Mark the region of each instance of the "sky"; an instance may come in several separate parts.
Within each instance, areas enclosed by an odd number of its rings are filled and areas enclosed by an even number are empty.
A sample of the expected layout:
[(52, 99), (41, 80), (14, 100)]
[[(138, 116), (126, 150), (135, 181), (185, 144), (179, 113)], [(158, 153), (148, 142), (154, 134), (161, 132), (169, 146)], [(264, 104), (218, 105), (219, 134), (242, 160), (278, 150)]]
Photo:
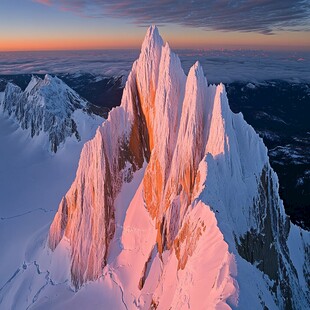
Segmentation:
[(102, 0), (0, 0), (0, 51), (72, 50), (113, 49), (121, 49), (126, 48), (139, 49), (147, 28), (151, 24), (158, 25), (162, 36), (168, 41), (172, 48), (217, 49), (301, 50), (310, 51), (310, 0), (208, 0), (184, 1), (159, 0), (155, 1), (129, 0), (110, 1)]

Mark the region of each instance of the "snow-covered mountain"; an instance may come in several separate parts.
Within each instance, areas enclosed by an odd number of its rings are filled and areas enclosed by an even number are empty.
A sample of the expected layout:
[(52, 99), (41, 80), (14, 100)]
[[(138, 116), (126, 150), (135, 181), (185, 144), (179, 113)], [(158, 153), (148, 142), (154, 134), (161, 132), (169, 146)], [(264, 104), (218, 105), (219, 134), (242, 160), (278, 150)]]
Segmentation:
[(3, 103), (3, 111), (16, 120), (23, 129), (28, 129), (31, 137), (40, 136), (48, 146), (49, 150), (56, 153), (58, 149), (65, 141), (69, 137), (73, 136), (77, 141), (81, 141), (80, 128), (77, 127), (82, 113), (87, 118), (92, 119), (87, 111), (88, 106), (88, 102), (82, 98), (73, 90), (57, 77), (53, 77), (49, 75), (45, 75), (44, 79), (33, 76), (29, 84), (24, 91), (12, 83), (8, 83), (5, 89)]
[(86, 143), (82, 151), (75, 180), (61, 202), (49, 231), (47, 242), (33, 240), (25, 254), (25, 263), (0, 291), (0, 300), (8, 307), (17, 306), (32, 309), (86, 309), (227, 309), (231, 308), (250, 309), (309, 309), (310, 235), (289, 222), (278, 194), (278, 179), (270, 166), (266, 148), (254, 129), (244, 121), (242, 114), (233, 114), (229, 107), (224, 85), (208, 85), (199, 62), (194, 64), (186, 78), (179, 59), (162, 40), (156, 27), (150, 27), (144, 40), (139, 58), (133, 65), (124, 90), (121, 106), (112, 110), (109, 117), (97, 131), (95, 138)]

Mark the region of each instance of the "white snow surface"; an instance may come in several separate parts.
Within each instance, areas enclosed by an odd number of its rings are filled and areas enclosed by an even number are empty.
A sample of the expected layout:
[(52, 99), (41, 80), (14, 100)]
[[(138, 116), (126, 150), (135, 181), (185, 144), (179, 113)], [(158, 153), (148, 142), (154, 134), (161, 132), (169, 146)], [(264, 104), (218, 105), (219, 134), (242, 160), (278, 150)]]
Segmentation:
[[(48, 227), (40, 224), (32, 229), (32, 237), (27, 231), (27, 241), (18, 251), (20, 255), (12, 265), (12, 272), (8, 271), (0, 292), (0, 304), (6, 308), (53, 309), (86, 309), (236, 309), (277, 309), (286, 307), (285, 282), (289, 285), (290, 302), (293, 309), (305, 309), (310, 306), (308, 280), (310, 234), (290, 224), (278, 194), (278, 179), (270, 167), (266, 148), (254, 129), (245, 122), (241, 114), (234, 114), (230, 111), (224, 85), (208, 85), (199, 62), (194, 64), (186, 78), (178, 58), (162, 40), (156, 27), (151, 26), (145, 38), (139, 59), (134, 63), (125, 87), (121, 106), (112, 110), (107, 121), (97, 130), (95, 137), (84, 146), (74, 182), (62, 200), (47, 237)], [(55, 199), (60, 200), (60, 195), (55, 195), (50, 208), (56, 208)], [(266, 252), (266, 265), (259, 259)], [(272, 260), (269, 267), (267, 259), (270, 255)], [(63, 188), (62, 195), (68, 188)], [(258, 247), (256, 240), (261, 241)]]
[[(81, 150), (84, 143), (93, 137), (98, 126), (103, 122), (102, 118), (88, 115), (81, 110), (74, 111), (73, 116), (79, 128), (81, 138), (80, 142), (73, 138), (68, 138), (57, 154), (49, 153), (42, 145), (42, 141), (40, 137), (31, 138), (27, 131), (21, 129), (18, 123), (3, 112), (3, 107), (0, 106), (0, 214), (0, 246), (1, 250), (0, 265), (0, 293), (14, 274), (20, 276), (27, 266), (27, 274), (37, 270), (33, 259), (28, 257), (32, 250), (43, 244), (44, 240), (56, 211), (55, 207), (68, 189), (74, 178)], [(21, 309), (14, 302), (14, 292), (13, 295), (7, 294), (6, 298), (12, 298), (14, 303), (7, 306), (1, 295), (0, 299), (0, 308)], [(21, 298), (27, 295), (28, 286), (25, 285), (19, 292)], [(43, 285), (45, 281), (45, 274), (40, 277), (38, 284)], [(0, 93), (0, 103), (4, 96), (4, 93)], [(21, 308), (25, 308), (24, 299)], [(21, 290), (25, 290), (23, 294)]]

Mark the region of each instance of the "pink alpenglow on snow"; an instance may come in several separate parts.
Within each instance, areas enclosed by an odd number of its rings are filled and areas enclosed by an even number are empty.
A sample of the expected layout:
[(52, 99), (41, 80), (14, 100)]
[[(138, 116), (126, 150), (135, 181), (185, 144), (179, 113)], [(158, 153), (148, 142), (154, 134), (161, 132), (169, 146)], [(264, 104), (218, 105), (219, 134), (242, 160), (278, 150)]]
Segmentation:
[[(183, 71), (179, 58), (161, 38), (156, 27), (148, 28), (138, 60), (134, 62), (125, 87), (120, 107), (113, 109), (92, 140), (86, 143), (82, 151), (75, 180), (62, 200), (49, 232), (47, 255), (50, 261), (49, 276), (53, 277), (59, 261), (64, 261), (62, 282), (78, 291), (73, 295), (62, 295), (66, 305), (82, 308), (82, 300), (98, 297), (98, 302), (105, 298), (110, 307), (122, 305), (127, 309), (227, 309), (239, 307), (243, 309), (258, 309), (297, 308), (309, 306), (309, 287), (306, 283), (306, 272), (310, 267), (305, 253), (309, 247), (309, 234), (290, 224), (278, 194), (278, 179), (269, 164), (266, 148), (254, 129), (245, 122), (241, 114), (233, 114), (229, 107), (224, 85), (209, 85), (198, 62), (193, 65), (187, 77)], [(42, 308), (58, 298), (52, 289), (47, 289), (35, 300)], [(97, 303), (97, 309), (106, 305)]]

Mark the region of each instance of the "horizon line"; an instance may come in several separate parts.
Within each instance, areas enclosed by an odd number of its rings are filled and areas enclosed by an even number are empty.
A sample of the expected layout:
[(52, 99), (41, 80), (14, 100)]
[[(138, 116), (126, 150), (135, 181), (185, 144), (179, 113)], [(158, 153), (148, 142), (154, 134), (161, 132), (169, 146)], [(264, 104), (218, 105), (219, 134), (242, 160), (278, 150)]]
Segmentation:
[[(231, 46), (233, 47), (222, 47), (224, 48), (216, 47), (212, 48), (212, 47), (208, 48), (200, 47), (176, 47), (171, 49), (176, 51), (180, 50), (197, 51), (251, 51), (280, 52), (310, 52), (310, 47), (306, 46), (302, 46), (298, 48), (294, 47), (293, 49), (291, 46), (273, 47), (268, 46), (268, 47), (255, 48), (249, 47), (237, 47)], [(0, 50), (0, 53), (16, 53), (37, 52), (71, 52), (94, 51), (140, 51), (142, 47), (125, 47), (121, 48), (115, 47), (116, 48), (110, 47), (105, 48), (89, 48), (67, 49), (32, 49), (26, 50), (28, 49), (22, 50)]]

